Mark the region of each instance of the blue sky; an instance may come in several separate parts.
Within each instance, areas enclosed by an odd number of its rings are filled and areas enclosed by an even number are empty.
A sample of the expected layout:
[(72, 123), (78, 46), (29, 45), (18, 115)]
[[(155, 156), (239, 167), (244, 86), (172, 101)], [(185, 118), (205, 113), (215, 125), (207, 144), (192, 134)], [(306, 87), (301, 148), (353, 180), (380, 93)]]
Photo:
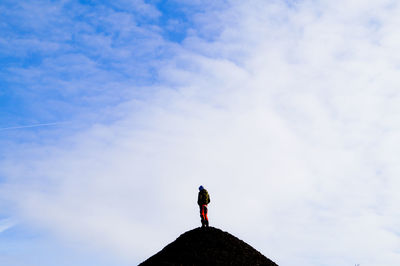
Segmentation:
[[(33, 122), (40, 119), (49, 120), (67, 119), (81, 109), (85, 110), (87, 106), (114, 105), (121, 100), (123, 92), (116, 93), (115, 98), (109, 97), (105, 98), (101, 97), (107, 84), (118, 83), (139, 85), (153, 83), (155, 78), (150, 61), (167, 56), (163, 38), (171, 38), (179, 42), (185, 30), (175, 33), (161, 27), (170, 20), (163, 18), (162, 13), (152, 5), (140, 4), (137, 11), (134, 4), (126, 5), (117, 2), (112, 5), (88, 1), (30, 3), (10, 1), (2, 3), (2, 20), (7, 22), (2, 25), (3, 48), (2, 53), (2, 64), (5, 70), (2, 74), (3, 85), (6, 89), (2, 103), (7, 106), (7, 114), (15, 114), (14, 117), (1, 116), (5, 119), (13, 119), (9, 123), (22, 118), (31, 120), (18, 122)], [(61, 110), (54, 107), (59, 103), (67, 105)], [(185, 16), (175, 18), (184, 24)], [(32, 104), (33, 100), (40, 102), (42, 107)], [(77, 84), (82, 87), (76, 89)]]
[(199, 225), (196, 202), (197, 188), (201, 183), (211, 194), (210, 223), (241, 238), (281, 265), (397, 265), (400, 261), (398, 176), (400, 172), (396, 158), (400, 147), (398, 137), (400, 128), (398, 31), (400, 6), (394, 1), (261, 1), (181, 1), (120, 1), (1, 1), (0, 9), (0, 264), (11, 265), (91, 265), (136, 265), (184, 232)]

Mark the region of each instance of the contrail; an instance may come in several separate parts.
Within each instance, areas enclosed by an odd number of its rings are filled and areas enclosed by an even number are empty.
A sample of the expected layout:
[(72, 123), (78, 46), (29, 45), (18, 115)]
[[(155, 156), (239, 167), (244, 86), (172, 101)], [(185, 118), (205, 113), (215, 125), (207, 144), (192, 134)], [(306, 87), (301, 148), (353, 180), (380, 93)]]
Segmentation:
[(11, 130), (16, 129), (31, 128), (38, 127), (49, 126), (53, 126), (63, 124), (70, 123), (68, 122), (56, 122), (54, 123), (49, 123), (35, 124), (31, 125), (19, 126), (10, 127), (0, 128), (0, 131)]

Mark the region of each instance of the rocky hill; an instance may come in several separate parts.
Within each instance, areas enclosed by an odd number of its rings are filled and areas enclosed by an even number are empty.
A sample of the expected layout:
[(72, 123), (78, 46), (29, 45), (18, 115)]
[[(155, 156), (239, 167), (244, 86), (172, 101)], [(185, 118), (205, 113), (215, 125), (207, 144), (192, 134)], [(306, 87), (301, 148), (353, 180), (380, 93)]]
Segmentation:
[(255, 265), (278, 266), (274, 262), (267, 258), (249, 245), (232, 235), (217, 228), (210, 227), (205, 229), (197, 228), (189, 231), (179, 236), (176, 240), (165, 247), (159, 252), (140, 264), (141, 266), (154, 265)]

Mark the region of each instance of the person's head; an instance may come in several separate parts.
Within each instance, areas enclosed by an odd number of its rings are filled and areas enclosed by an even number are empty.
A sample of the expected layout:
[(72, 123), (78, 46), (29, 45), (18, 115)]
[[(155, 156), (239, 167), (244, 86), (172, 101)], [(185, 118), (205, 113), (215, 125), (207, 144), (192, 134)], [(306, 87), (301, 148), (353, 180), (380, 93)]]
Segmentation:
[(199, 191), (205, 190), (204, 189), (204, 187), (202, 185), (199, 187)]

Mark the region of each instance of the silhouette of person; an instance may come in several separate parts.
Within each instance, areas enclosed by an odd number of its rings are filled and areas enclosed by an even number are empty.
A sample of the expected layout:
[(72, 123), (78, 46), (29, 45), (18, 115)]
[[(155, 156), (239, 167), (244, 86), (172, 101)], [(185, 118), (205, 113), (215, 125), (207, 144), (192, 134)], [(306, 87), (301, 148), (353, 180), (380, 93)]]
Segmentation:
[(197, 202), (200, 208), (200, 214), (202, 226), (202, 228), (207, 227), (209, 227), (209, 223), (207, 214), (208, 210), (207, 208), (207, 204), (210, 203), (210, 197), (207, 190), (202, 186), (200, 186), (199, 189), (198, 197), (198, 201)]

